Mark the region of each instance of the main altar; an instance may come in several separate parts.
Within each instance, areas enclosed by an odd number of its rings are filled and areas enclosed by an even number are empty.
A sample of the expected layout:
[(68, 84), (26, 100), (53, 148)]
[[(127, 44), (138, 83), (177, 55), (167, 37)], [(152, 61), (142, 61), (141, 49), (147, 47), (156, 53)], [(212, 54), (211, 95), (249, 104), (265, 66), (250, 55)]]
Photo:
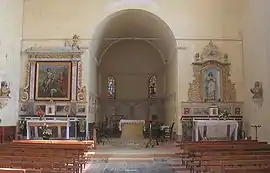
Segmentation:
[(195, 54), (193, 64), (192, 62), (194, 80), (189, 84), (188, 99), (186, 102), (181, 102), (181, 117), (180, 124), (182, 124), (182, 140), (186, 141), (213, 140), (236, 140), (241, 138), (243, 113), (243, 102), (237, 102), (236, 97), (236, 91), (235, 84), (230, 79), (230, 68), (229, 55), (220, 51), (213, 41), (210, 41), (208, 45), (204, 48), (202, 52)]
[(143, 120), (127, 120), (121, 119), (119, 123), (119, 129), (121, 132), (121, 140), (124, 142), (128, 142), (130, 141), (135, 142), (140, 141), (144, 139), (143, 133), (145, 124), (145, 121)]

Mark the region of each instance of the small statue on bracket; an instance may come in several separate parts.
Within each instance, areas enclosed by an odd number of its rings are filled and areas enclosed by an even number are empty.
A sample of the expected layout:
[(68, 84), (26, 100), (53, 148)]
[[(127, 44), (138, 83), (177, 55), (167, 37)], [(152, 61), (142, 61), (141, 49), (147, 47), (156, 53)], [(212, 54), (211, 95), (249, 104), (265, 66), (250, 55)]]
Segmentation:
[(261, 82), (257, 81), (254, 83), (254, 88), (251, 88), (250, 90), (253, 95), (252, 99), (255, 100), (262, 99), (263, 97), (263, 91)]
[(72, 40), (65, 41), (64, 45), (65, 47), (69, 47), (73, 50), (80, 50), (80, 47), (78, 43), (79, 41), (79, 36), (75, 34), (74, 36), (73, 34)]
[(10, 98), (10, 91), (11, 93), (8, 83), (6, 81), (2, 81), (1, 84), (0, 93), (0, 97), (3, 97)]

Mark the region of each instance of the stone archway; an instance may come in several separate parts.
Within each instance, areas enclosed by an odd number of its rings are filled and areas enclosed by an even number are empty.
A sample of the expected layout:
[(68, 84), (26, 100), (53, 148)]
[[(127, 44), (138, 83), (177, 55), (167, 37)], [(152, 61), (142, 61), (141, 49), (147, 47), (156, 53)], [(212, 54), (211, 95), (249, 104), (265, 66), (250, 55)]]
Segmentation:
[[(147, 11), (136, 9), (129, 9), (117, 12), (107, 17), (100, 25), (91, 44), (91, 54), (97, 58), (98, 64), (98, 90), (100, 102), (100, 109), (96, 118), (96, 122), (106, 119), (110, 121), (118, 121), (114, 119), (123, 118), (132, 119), (136, 120), (141, 119), (148, 120), (153, 118), (166, 123), (165, 107), (166, 93), (167, 88), (166, 81), (167, 64), (171, 59), (176, 58), (176, 42), (171, 30), (165, 22), (157, 16)], [(149, 90), (148, 86), (150, 77), (156, 76), (156, 85), (152, 89), (156, 87), (155, 97), (149, 99)], [(115, 91), (116, 97), (108, 98), (108, 77), (115, 79)], [(176, 75), (171, 77), (177, 79)]]

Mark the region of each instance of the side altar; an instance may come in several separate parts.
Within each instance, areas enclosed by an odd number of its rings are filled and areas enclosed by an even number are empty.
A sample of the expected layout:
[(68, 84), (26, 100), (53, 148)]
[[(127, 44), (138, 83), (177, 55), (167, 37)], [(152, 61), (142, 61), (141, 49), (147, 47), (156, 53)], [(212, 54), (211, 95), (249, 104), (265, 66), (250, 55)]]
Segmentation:
[(227, 53), (222, 53), (216, 45), (211, 40), (210, 43), (205, 47), (201, 53), (196, 53), (194, 57), (194, 62), (192, 63), (194, 80), (189, 84), (188, 99), (186, 102), (181, 102), (181, 112), (182, 134), (182, 140), (186, 141), (211, 140), (236, 140), (241, 138), (243, 113), (243, 102), (237, 102), (235, 84), (230, 79), (230, 64)]
[(23, 139), (40, 139), (43, 132), (41, 132), (45, 127), (50, 129), (52, 139), (85, 139), (88, 135), (87, 111), (86, 88), (83, 83), (82, 76), (82, 58), (83, 52), (78, 45), (79, 37), (74, 35), (72, 40), (61, 47), (48, 47), (44, 48), (38, 47), (31, 47), (25, 50), (23, 56), (25, 64), (24, 77), (21, 84), (20, 99), (20, 108), (19, 113), (18, 132)]

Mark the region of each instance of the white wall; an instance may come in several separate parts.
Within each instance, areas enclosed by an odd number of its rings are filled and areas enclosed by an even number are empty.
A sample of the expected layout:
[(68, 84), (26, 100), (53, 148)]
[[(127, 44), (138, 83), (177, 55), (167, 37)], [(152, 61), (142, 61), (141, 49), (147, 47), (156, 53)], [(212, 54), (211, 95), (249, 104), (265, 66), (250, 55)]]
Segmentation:
[[(2, 121), (0, 124), (2, 126), (16, 126), (18, 118), (18, 113), (19, 105), (18, 105), (20, 85), (20, 72), (21, 64), (20, 54), (21, 46), (22, 28), (23, 0), (1, 0), (0, 5), (0, 65), (0, 73), (2, 80), (6, 80), (10, 84), (11, 90), (11, 98), (9, 101), (7, 106), (0, 110), (0, 117)], [(7, 60), (5, 57), (6, 53), (8, 56)]]
[[(270, 23), (269, 21), (270, 13), (269, 9), (270, 3), (268, 0), (259, 0), (257, 1), (247, 0), (245, 6), (243, 32), (244, 44), (244, 56), (245, 78), (245, 120), (246, 124), (245, 128), (254, 139), (255, 135), (255, 130), (250, 127), (251, 124), (259, 124), (263, 126), (259, 131), (258, 135), (260, 140), (265, 140), (270, 141), (270, 135), (269, 137), (270, 129), (269, 125), (270, 119), (269, 113), (270, 97), (269, 89), (270, 85), (269, 70), (270, 61), (269, 63), (270, 53), (269, 47), (270, 45)], [(261, 81), (263, 86), (263, 93), (264, 101), (262, 107), (257, 106), (252, 100), (252, 95), (249, 89), (253, 87), (256, 80)]]
[[(102, 0), (98, 1), (80, 0), (72, 1), (74, 0), (37, 0), (33, 1), (26, 1), (24, 20), (24, 38), (68, 38), (75, 33), (79, 35), (83, 38), (91, 38), (99, 25), (105, 17), (113, 13), (123, 9), (143, 9), (155, 14), (165, 21), (170, 27), (176, 37), (195, 37), (199, 38), (203, 37), (220, 38), (240, 38), (240, 36), (242, 5), (243, 0), (234, 1), (236, 0), (206, 0), (202, 1), (198, 0), (182, 0), (158, 1), (150, 0), (146, 1), (126, 0), (111, 1)], [(126, 2), (116, 4), (118, 1)], [(44, 28), (46, 28), (46, 32), (44, 32)]]
[[(185, 51), (180, 48), (177, 52), (178, 59), (176, 64), (178, 69), (170, 73), (178, 75), (179, 79), (178, 84), (178, 89), (172, 81), (168, 81), (168, 93), (173, 92), (177, 89), (176, 100), (176, 108), (180, 107), (180, 101), (187, 101), (187, 91), (188, 83), (192, 81), (192, 75), (191, 64), (194, 54), (202, 49), (208, 42), (208, 40), (203, 41), (189, 40), (187, 39), (201, 39), (206, 38), (210, 39), (219, 38), (241, 39), (242, 23), (242, 7), (245, 0), (202, 0), (172, 0), (168, 1), (156, 0), (158, 1), (150, 0), (141, 1), (121, 0), (117, 1), (107, 0), (92, 1), (86, 0), (45, 0), (25, 1), (24, 30), (23, 35), (24, 39), (32, 39), (32, 42), (37, 42), (41, 39), (47, 40), (54, 39), (70, 38), (75, 33), (86, 39), (92, 38), (99, 24), (109, 15), (120, 10), (127, 9), (140, 9), (148, 11), (158, 16), (166, 22), (169, 26), (176, 38), (183, 38), (188, 40), (178, 40), (178, 45), (186, 47)], [(236, 83), (238, 99), (240, 102), (243, 98), (243, 80), (240, 76), (244, 74), (235, 71), (242, 71), (242, 57), (240, 53), (243, 48), (238, 43), (232, 42), (220, 43), (221, 48), (224, 52), (229, 54), (229, 57), (232, 62), (232, 81)], [(177, 109), (175, 114), (179, 115), (180, 111)], [(46, 27), (46, 33), (44, 30)]]
[(102, 89), (101, 98), (106, 100), (107, 96), (107, 77), (111, 75), (115, 76), (116, 80), (116, 94), (118, 100), (141, 100), (148, 99), (148, 73), (151, 73), (157, 75), (157, 93), (158, 97), (162, 97), (164, 92), (163, 85), (163, 76), (165, 68), (161, 57), (158, 51), (145, 41), (124, 40), (117, 43), (110, 47), (103, 57), (100, 67), (100, 71), (102, 76)]
[(178, 85), (178, 67), (177, 56), (170, 57), (166, 65), (166, 82), (165, 80), (166, 92), (165, 110), (166, 116), (166, 124), (170, 125), (174, 121), (177, 116), (177, 111), (176, 113), (177, 105), (177, 101)]

